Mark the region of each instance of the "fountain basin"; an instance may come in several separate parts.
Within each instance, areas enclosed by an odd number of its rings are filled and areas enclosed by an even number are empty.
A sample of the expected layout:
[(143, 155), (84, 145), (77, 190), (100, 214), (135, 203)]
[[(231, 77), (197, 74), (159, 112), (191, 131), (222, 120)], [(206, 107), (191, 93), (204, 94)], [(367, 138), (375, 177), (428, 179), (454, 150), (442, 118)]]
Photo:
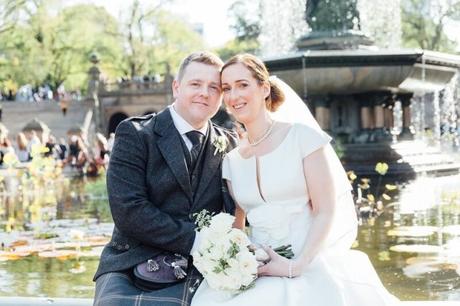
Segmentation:
[(315, 50), (297, 53), (281, 57), (264, 59), (270, 73), (276, 75), (286, 81), (298, 93), (304, 96), (322, 94), (349, 94), (382, 90), (403, 91), (429, 91), (438, 90), (444, 87), (454, 75), (460, 66), (460, 56), (447, 55), (442, 53), (425, 51), (417, 49), (382, 50), (375, 48), (371, 48), (364, 50)]

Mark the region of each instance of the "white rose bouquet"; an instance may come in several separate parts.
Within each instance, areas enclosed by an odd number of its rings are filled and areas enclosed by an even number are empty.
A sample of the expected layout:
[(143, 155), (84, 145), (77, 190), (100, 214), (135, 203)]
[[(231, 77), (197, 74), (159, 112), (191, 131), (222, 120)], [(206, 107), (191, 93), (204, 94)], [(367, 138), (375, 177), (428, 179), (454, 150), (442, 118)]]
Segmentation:
[(216, 290), (225, 291), (231, 293), (237, 293), (252, 287), (257, 276), (257, 271), (258, 263), (254, 254), (249, 248), (251, 243), (246, 234), (242, 231), (232, 227), (235, 217), (225, 213), (220, 213), (212, 217), (205, 211), (199, 213), (196, 221), (201, 237), (201, 241), (196, 252), (192, 254), (194, 261), (196, 267), (204, 277), (210, 287)]

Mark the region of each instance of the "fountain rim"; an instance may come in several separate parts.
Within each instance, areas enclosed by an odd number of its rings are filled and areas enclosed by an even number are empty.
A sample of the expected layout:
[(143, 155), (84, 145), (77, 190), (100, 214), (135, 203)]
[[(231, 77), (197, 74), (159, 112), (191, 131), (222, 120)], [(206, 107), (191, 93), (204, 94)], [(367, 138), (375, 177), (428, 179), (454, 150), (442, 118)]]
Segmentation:
[(354, 49), (350, 50), (312, 50), (302, 51), (281, 56), (264, 58), (263, 60), (272, 71), (305, 68), (350, 67), (375, 66), (412, 66), (418, 63), (422, 63), (459, 69), (460, 67), (460, 56), (450, 54), (419, 49)]

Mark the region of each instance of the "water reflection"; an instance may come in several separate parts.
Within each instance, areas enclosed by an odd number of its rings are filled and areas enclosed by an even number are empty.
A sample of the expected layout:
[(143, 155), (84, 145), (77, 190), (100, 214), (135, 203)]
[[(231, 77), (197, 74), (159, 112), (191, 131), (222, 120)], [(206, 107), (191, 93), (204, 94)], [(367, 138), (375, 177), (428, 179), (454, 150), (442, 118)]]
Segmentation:
[(376, 219), (374, 226), (361, 225), (359, 235), (359, 248), (367, 253), (370, 257), (384, 283), (389, 290), (403, 300), (458, 300), (460, 296), (460, 231), (459, 227), (460, 207), (460, 175), (440, 178), (421, 178), (405, 187), (399, 196), (399, 201), (392, 207), (388, 207), (383, 215)]
[[(16, 296), (92, 297), (94, 292), (92, 277), (97, 267), (98, 253), (110, 234), (113, 226), (106, 197), (104, 180), (63, 180), (43, 190), (38, 188), (19, 188), (17, 194), (2, 195), (0, 209), (0, 240), (3, 246), (0, 256), (0, 296)], [(398, 196), (394, 204), (387, 205), (383, 213), (373, 220), (368, 220), (361, 225), (356, 248), (367, 253), (386, 287), (394, 294), (403, 300), (458, 300), (460, 296), (460, 175), (446, 178), (422, 178), (405, 186)], [(33, 255), (12, 257), (8, 252), (13, 244), (14, 249)], [(53, 251), (65, 250), (70, 253), (60, 259), (54, 258)]]

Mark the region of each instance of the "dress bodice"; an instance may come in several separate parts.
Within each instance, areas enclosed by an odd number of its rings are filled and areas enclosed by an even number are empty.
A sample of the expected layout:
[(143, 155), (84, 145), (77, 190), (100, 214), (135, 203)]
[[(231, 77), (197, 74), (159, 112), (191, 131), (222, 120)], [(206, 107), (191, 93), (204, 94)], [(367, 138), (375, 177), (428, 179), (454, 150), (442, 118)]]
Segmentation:
[(252, 238), (254, 242), (275, 246), (285, 244), (292, 244), (295, 254), (295, 248), (300, 249), (301, 245), (292, 242), (291, 235), (302, 227), (302, 233), (306, 233), (310, 211), (308, 203), (310, 199), (303, 167), (303, 159), (310, 154), (328, 143), (331, 139), (326, 133), (322, 133), (300, 124), (293, 124), (281, 143), (272, 151), (264, 155), (256, 157), (243, 158), (237, 148), (227, 154), (223, 164), (223, 177), (231, 181), (232, 187), (236, 202), (245, 211), (252, 230)]

